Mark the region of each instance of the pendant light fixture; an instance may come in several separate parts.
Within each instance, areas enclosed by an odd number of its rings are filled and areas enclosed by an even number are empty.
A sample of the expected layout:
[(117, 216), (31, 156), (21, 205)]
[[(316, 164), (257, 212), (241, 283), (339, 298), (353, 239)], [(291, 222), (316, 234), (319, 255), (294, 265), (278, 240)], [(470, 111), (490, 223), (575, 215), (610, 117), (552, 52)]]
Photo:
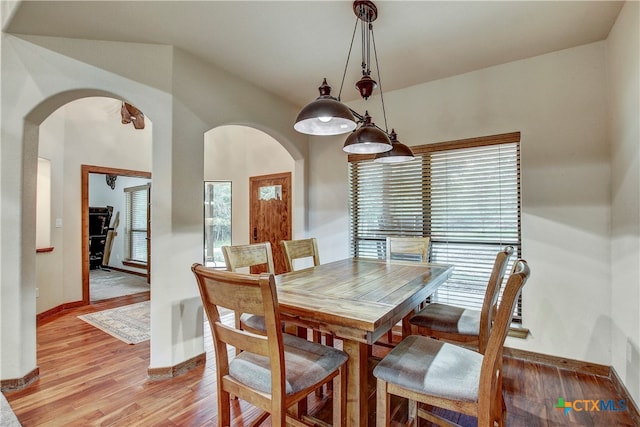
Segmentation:
[(392, 150), (391, 139), (373, 123), (367, 111), (366, 111), (360, 128), (349, 135), (344, 144), (343, 150), (348, 153), (357, 154), (382, 153)]
[(397, 134), (393, 128), (389, 136), (392, 144), (392, 149), (388, 151), (380, 153), (377, 153), (374, 159), (374, 162), (379, 163), (397, 163), (410, 161), (414, 159), (414, 156), (410, 148), (397, 140)]
[(352, 131), (356, 128), (356, 122), (351, 110), (337, 99), (330, 95), (331, 87), (327, 84), (326, 77), (319, 88), (320, 96), (314, 101), (303, 108), (298, 115), (294, 128), (299, 132), (312, 135), (337, 135)]
[[(383, 162), (388, 163), (406, 161), (413, 158), (411, 151), (407, 146), (398, 142), (394, 132), (389, 134), (387, 126), (386, 113), (381, 83), (375, 81), (371, 76), (371, 45), (373, 45), (373, 51), (376, 65), (377, 77), (380, 82), (380, 76), (372, 22), (377, 19), (378, 12), (374, 2), (367, 0), (359, 0), (353, 2), (353, 10), (356, 17), (356, 21), (348, 54), (339, 94), (337, 98), (330, 95), (331, 88), (325, 78), (319, 88), (320, 96), (301, 110), (294, 125), (294, 129), (302, 133), (313, 135), (335, 135), (351, 132), (344, 144), (343, 150), (348, 153), (363, 154), (372, 154), (390, 152), (385, 158), (395, 158)], [(377, 126), (373, 122), (367, 111), (363, 116), (342, 103), (340, 99), (358, 24), (360, 24), (360, 30), (362, 41), (362, 77), (355, 85), (362, 98), (366, 100), (372, 95), (374, 90), (379, 87), (385, 128), (384, 130)], [(394, 139), (401, 146), (395, 151)], [(396, 160), (397, 153), (401, 154)]]

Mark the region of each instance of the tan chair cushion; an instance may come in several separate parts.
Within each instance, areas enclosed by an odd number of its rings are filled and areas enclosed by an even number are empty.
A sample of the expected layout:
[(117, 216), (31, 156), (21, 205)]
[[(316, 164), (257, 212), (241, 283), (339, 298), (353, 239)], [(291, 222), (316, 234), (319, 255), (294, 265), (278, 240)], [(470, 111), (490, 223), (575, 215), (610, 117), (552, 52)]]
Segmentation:
[(263, 316), (254, 315), (243, 313), (240, 317), (241, 323), (247, 326), (250, 330), (259, 331), (266, 331), (265, 320)]
[(413, 335), (406, 338), (393, 349), (376, 367), (372, 373), (375, 377), (410, 390), (436, 396), (440, 396), (456, 400), (478, 402), (478, 386), (483, 358), (481, 354), (458, 346), (422, 336)]
[(479, 330), (481, 311), (466, 309), (439, 303), (431, 303), (410, 319), (410, 323), (416, 326), (428, 328), (435, 331), (465, 335), (479, 336)]
[[(286, 380), (286, 393), (291, 394), (311, 386), (337, 370), (348, 359), (348, 355), (344, 352), (335, 348), (316, 343), (284, 333), (283, 338), (285, 354)], [(270, 363), (268, 358), (244, 351), (234, 358), (229, 365), (230, 376), (240, 382), (265, 393), (271, 393), (271, 380)]]

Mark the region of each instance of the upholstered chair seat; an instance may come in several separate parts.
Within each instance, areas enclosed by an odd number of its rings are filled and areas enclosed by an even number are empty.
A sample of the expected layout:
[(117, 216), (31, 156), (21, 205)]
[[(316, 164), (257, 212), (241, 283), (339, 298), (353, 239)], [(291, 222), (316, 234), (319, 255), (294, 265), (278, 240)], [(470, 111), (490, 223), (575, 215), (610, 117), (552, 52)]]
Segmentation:
[(265, 321), (264, 317), (260, 316), (243, 313), (240, 317), (240, 323), (243, 329), (248, 330), (254, 333), (262, 333), (266, 330)]
[[(286, 394), (293, 394), (312, 386), (339, 369), (347, 360), (348, 356), (343, 352), (334, 348), (316, 343), (288, 334), (283, 334), (284, 352), (286, 371)], [(257, 355), (246, 351), (241, 353), (229, 363), (229, 374), (236, 380), (262, 392), (271, 393), (271, 380), (270, 361), (268, 357)]]
[(411, 335), (398, 344), (374, 369), (374, 376), (383, 380), (413, 391), (432, 395), (437, 394), (450, 399), (478, 402), (478, 389), (483, 356), (479, 353), (468, 350), (456, 345), (421, 336)]
[(452, 334), (474, 336), (479, 336), (480, 326), (481, 310), (466, 309), (445, 304), (435, 303), (431, 303), (420, 312), (411, 318), (411, 323), (416, 326), (421, 327), (427, 327), (434, 331), (437, 331)]

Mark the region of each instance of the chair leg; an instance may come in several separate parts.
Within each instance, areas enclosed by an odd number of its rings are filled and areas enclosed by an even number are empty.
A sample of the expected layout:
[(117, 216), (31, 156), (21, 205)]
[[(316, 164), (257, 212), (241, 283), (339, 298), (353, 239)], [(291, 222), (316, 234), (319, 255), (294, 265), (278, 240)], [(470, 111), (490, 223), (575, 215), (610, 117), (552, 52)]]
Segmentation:
[(493, 406), (491, 416), (493, 422), (498, 424), (498, 426), (504, 426), (506, 422), (506, 404), (504, 398), (502, 387), (502, 370), (500, 369), (497, 375), (496, 395), (492, 403)]
[(231, 418), (230, 415), (230, 396), (228, 392), (220, 390), (218, 394), (218, 426), (221, 427), (229, 426)]
[(307, 397), (302, 398), (304, 399), (299, 400), (294, 409), (295, 409), (295, 415), (299, 418), (301, 418), (308, 414), (308, 404)]
[[(334, 338), (332, 334), (326, 333), (324, 334), (323, 334), (325, 338), (325, 345), (332, 347), (334, 346)], [(333, 382), (329, 382), (326, 386), (328, 392), (332, 390), (333, 390)]]
[(325, 342), (327, 346), (333, 347), (334, 345), (334, 338), (332, 334), (326, 334), (325, 337)]
[[(239, 330), (240, 328), (241, 330), (241, 323), (240, 319), (241, 313), (237, 311), (235, 311), (235, 328)], [(236, 356), (241, 352), (239, 348), (238, 349), (236, 346), (235, 351)]]
[(418, 402), (414, 400), (409, 399), (408, 402), (408, 426), (413, 427), (417, 427), (418, 425)]
[(346, 412), (347, 401), (346, 390), (347, 379), (346, 376), (346, 365), (343, 365), (340, 369), (338, 376), (334, 377), (332, 389), (333, 389), (332, 408), (333, 409), (332, 422), (332, 426), (346, 426), (347, 419)]
[[(320, 343), (322, 342), (322, 336), (321, 332), (316, 330), (312, 330), (312, 334), (313, 338), (312, 337), (313, 342)], [(319, 387), (321, 388), (316, 389), (315, 393), (317, 397), (322, 397), (323, 395), (323, 387)]]
[(498, 416), (497, 418), (498, 426), (503, 427), (506, 425), (507, 414), (506, 405), (503, 394), (504, 393), (500, 392), (500, 407), (497, 414)]
[(377, 378), (376, 403), (376, 427), (390, 427), (390, 401), (389, 396), (387, 392), (387, 382)]

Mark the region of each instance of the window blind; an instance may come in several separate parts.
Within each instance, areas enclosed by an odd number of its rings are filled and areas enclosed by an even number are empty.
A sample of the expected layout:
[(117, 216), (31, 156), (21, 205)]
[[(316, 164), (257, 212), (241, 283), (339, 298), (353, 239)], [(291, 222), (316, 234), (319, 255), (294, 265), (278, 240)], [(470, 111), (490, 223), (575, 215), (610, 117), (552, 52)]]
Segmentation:
[(125, 228), (125, 258), (130, 261), (134, 261), (143, 263), (147, 263), (147, 219), (148, 195), (149, 185), (144, 185), (124, 189), (125, 195), (125, 209), (126, 213)]
[[(378, 165), (370, 159), (355, 156), (350, 157), (349, 170), (350, 197), (349, 203), (351, 254), (360, 257), (385, 258), (385, 240), (387, 236), (431, 236), (431, 262), (453, 264), (455, 269), (450, 279), (432, 296), (431, 300), (480, 310), (496, 253), (506, 246), (514, 246), (515, 256), (511, 257), (508, 269), (520, 254), (520, 176), (519, 133), (514, 133), (439, 144), (412, 147), (417, 160), (406, 163)], [(516, 320), (520, 318), (520, 302), (516, 314)]]

